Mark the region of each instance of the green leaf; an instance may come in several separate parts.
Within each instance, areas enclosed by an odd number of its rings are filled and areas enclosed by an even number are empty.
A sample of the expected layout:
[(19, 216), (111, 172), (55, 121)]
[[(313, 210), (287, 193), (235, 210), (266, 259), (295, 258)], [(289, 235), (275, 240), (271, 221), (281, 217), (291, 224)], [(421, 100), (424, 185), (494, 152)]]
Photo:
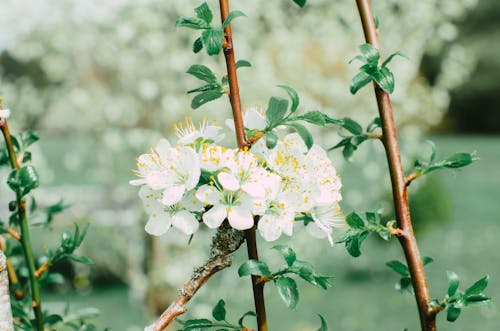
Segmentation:
[(246, 14), (241, 11), (237, 10), (233, 11), (231, 11), (228, 15), (225, 21), (223, 22), (222, 27), (224, 28), (231, 23), (232, 20), (238, 17), (246, 17)]
[(278, 136), (275, 134), (271, 132), (267, 132), (265, 136), (266, 140), (266, 145), (268, 149), (273, 149), (277, 144), (278, 140)]
[(212, 70), (207, 67), (203, 65), (195, 64), (197, 65), (193, 65), (185, 72), (197, 78), (210, 84), (218, 84), (218, 81), (216, 76), (212, 71)]
[(353, 212), (346, 217), (346, 221), (348, 225), (352, 228), (362, 229), (365, 228), (365, 224), (362, 218), (357, 214)]
[(39, 140), (39, 136), (34, 133), (35, 132), (29, 131), (27, 132), (22, 132), (20, 136), (21, 142), (22, 140), (23, 149), (25, 149), (34, 143)]
[(202, 92), (213, 90), (221, 90), (221, 85), (217, 84), (219, 83), (215, 83), (213, 84), (209, 84), (193, 89), (187, 91), (187, 94)]
[(203, 47), (203, 44), (200, 36), (199, 38), (197, 38), (193, 44), (193, 45), (192, 49), (194, 53), (198, 53)]
[(198, 18), (188, 17), (181, 17), (176, 20), (175, 26), (180, 27), (184, 27), (194, 29), (206, 29), (210, 26), (203, 20)]
[(219, 54), (222, 49), (224, 34), (223, 30), (210, 28), (202, 32), (201, 39), (204, 46), (207, 52), (210, 56)]
[(296, 111), (299, 105), (300, 100), (298, 94), (294, 88), (284, 85), (278, 85), (278, 86), (287, 92), (290, 98), (291, 102), (292, 102), (290, 111), (293, 113)]
[(401, 276), (405, 277), (409, 276), (409, 270), (407, 266), (401, 262), (397, 260), (394, 260), (387, 262), (386, 265)]
[(448, 287), (447, 293), (449, 297), (450, 297), (454, 296), (458, 289), (460, 281), (458, 276), (455, 272), (449, 271), (447, 271)]
[(302, 8), (305, 6), (307, 1), (305, 0), (293, 0), (296, 4)]
[(254, 316), (254, 317), (256, 316), (255, 312), (251, 311), (249, 311), (242, 315), (242, 316), (238, 321), (238, 325), (242, 327), (243, 328), (244, 324), (243, 326), (243, 321), (245, 317), (250, 316)]
[(71, 254), (67, 255), (68, 258), (76, 262), (81, 263), (87, 265), (92, 265), (96, 264), (89, 258), (84, 256), (78, 256)]
[(367, 237), (369, 235), (369, 231), (365, 231), (358, 234), (350, 237), (345, 241), (345, 245), (348, 252), (351, 256), (355, 257), (359, 257), (361, 254), (360, 248), (362, 243)]
[(489, 275), (486, 275), (471, 286), (467, 289), (465, 290), (464, 295), (466, 298), (471, 296), (481, 294), (483, 290), (487, 287), (489, 279)]
[(374, 76), (375, 80), (382, 90), (390, 94), (394, 91), (394, 76), (392, 72), (386, 67), (384, 67), (379, 70), (378, 75)]
[(212, 312), (212, 316), (213, 316), (215, 320), (220, 321), (224, 321), (226, 318), (226, 312), (224, 299), (223, 301), (222, 299), (218, 301), (217, 305), (213, 308)]
[(482, 294), (480, 295), (473, 295), (466, 297), (468, 298), (464, 298), (465, 300), (465, 305), (473, 305), (482, 304), (486, 303), (491, 300), (491, 298), (483, 295)]
[(277, 245), (272, 247), (274, 249), (281, 253), (285, 260), (288, 266), (291, 267), (296, 260), (296, 254), (294, 250), (288, 246), (282, 245)]
[(238, 60), (236, 63), (236, 68), (238, 69), (242, 67), (250, 67), (252, 66), (250, 62), (246, 60)]
[(309, 123), (320, 126), (325, 126), (328, 124), (343, 125), (343, 120), (339, 119), (332, 118), (327, 115), (326, 114), (319, 111), (310, 111), (302, 115), (291, 117), (286, 120), (290, 122), (302, 120)]
[(457, 153), (453, 155), (444, 160), (444, 166), (447, 168), (458, 168), (463, 167), (469, 165), (474, 162), (474, 158), (473, 154), (469, 153)]
[(426, 265), (431, 263), (435, 260), (433, 258), (426, 256), (422, 258), (422, 262), (425, 267)]
[(273, 127), (280, 123), (284, 118), (288, 108), (288, 101), (285, 99), (277, 97), (271, 97), (268, 103), (268, 106), (266, 111), (266, 115), (267, 123), (269, 127)]
[(274, 282), (277, 287), (279, 293), (281, 298), (288, 308), (295, 309), (299, 299), (299, 294), (295, 280), (289, 277), (284, 276), (276, 279)]
[(398, 52), (393, 53), (382, 63), (381, 67), (386, 67), (391, 61), (395, 56), (400, 56), (409, 60), (409, 58), (402, 52), (400, 51), (396, 51)]
[(194, 9), (196, 16), (200, 19), (207, 23), (207, 25), (210, 25), (212, 21), (213, 17), (212, 11), (211, 10), (206, 2), (203, 2), (202, 4)]
[(314, 142), (313, 137), (309, 131), (306, 127), (300, 124), (296, 123), (289, 123), (288, 126), (294, 128), (299, 135), (301, 137), (308, 149), (308, 150), (313, 146)]
[(205, 329), (203, 328), (208, 328), (213, 326), (213, 322), (207, 319), (192, 319), (194, 320), (189, 320), (184, 323), (183, 326), (185, 331), (201, 331)]
[(344, 118), (343, 117), (341, 126), (345, 129), (351, 133), (355, 135), (359, 135), (362, 134), (363, 130), (360, 124), (350, 118)]
[(245, 262), (239, 267), (238, 272), (239, 276), (241, 277), (249, 275), (258, 275), (267, 277), (271, 277), (272, 275), (267, 264), (261, 261), (255, 260), (249, 260)]
[(7, 183), (11, 189), (15, 191), (19, 190), (21, 195), (23, 196), (29, 193), (33, 189), (37, 188), (39, 185), (39, 177), (37, 172), (35, 168), (29, 164), (18, 169), (11, 171), (8, 178)]
[(449, 322), (453, 322), (457, 320), (461, 312), (461, 309), (453, 306), (449, 306), (447, 310), (447, 319)]
[(435, 161), (436, 155), (436, 146), (434, 142), (429, 140), (427, 140), (427, 142), (431, 147), (431, 154), (429, 158), (429, 163), (431, 164)]
[(372, 81), (372, 77), (363, 71), (361, 71), (355, 75), (351, 81), (350, 86), (350, 93), (354, 95), (356, 92), (368, 84)]
[(221, 97), (224, 93), (220, 90), (211, 90), (204, 92), (197, 95), (193, 98), (191, 105), (192, 108), (195, 109), (199, 108), (202, 105), (206, 103), (217, 99)]
[(380, 58), (380, 56), (379, 52), (373, 45), (369, 44), (363, 44), (359, 46), (359, 48), (363, 55), (367, 60), (368, 63), (374, 65), (378, 66), (378, 62)]
[(327, 323), (324, 317), (320, 314), (317, 315), (319, 316), (321, 321), (321, 325), (319, 329), (316, 331), (328, 331), (328, 328)]

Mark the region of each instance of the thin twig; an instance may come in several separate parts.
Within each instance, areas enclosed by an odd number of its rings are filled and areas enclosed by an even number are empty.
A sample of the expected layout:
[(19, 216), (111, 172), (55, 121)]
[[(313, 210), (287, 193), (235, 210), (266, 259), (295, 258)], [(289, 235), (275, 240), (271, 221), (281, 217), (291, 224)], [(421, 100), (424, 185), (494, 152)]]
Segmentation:
[(46, 262), (36, 270), (35, 273), (36, 278), (40, 278), (49, 268), (50, 267), (50, 263), (48, 262)]
[[(414, 233), (411, 220), (406, 187), (407, 187), (401, 162), (395, 124), (393, 117), (392, 107), (389, 94), (385, 92), (374, 82), (374, 86), (380, 117), (382, 123), (383, 141), (387, 157), (392, 185), (393, 198), (396, 214), (396, 220), (399, 228), (404, 231), (404, 236), (399, 237), (400, 242), (404, 251), (411, 277), (419, 313), (421, 324), (422, 331), (435, 331), (436, 327), (435, 314), (431, 314), (431, 308), (429, 304), (430, 296), (427, 280)], [(373, 14), (369, 0), (356, 0), (357, 5), (361, 19), (366, 42), (380, 50), (378, 31), (375, 24)]]
[(19, 241), (21, 241), (21, 236), (18, 232), (13, 229), (9, 227), (7, 228), (6, 229), (7, 233), (13, 238)]
[(405, 186), (408, 187), (411, 183), (412, 182), (419, 177), (421, 176), (415, 172), (414, 172), (409, 175), (409, 176), (405, 178)]
[(244, 240), (244, 236), (243, 232), (234, 229), (226, 222), (224, 222), (212, 240), (211, 252), (210, 257), (204, 265), (194, 271), (191, 277), (183, 286), (180, 290), (179, 294), (173, 302), (163, 313), (156, 322), (145, 328), (145, 331), (161, 331), (169, 325), (175, 317), (182, 314), (187, 310), (186, 305), (194, 295), (203, 285), (209, 278), (219, 271), (230, 266), (232, 262), (232, 253), (240, 247)]

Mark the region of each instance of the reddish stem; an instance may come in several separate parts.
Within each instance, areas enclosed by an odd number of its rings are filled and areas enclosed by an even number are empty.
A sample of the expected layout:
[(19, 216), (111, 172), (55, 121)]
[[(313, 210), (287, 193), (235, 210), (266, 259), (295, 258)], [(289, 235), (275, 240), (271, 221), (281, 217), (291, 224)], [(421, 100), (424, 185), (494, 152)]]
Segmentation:
[[(392, 186), (393, 199), (398, 227), (403, 231), (403, 235), (398, 237), (402, 246), (411, 276), (414, 291), (420, 317), (421, 327), (423, 331), (436, 331), (436, 325), (435, 314), (429, 305), (430, 297), (429, 289), (423, 265), (413, 229), (410, 214), (407, 191), (407, 182), (405, 178), (401, 162), (395, 124), (389, 94), (385, 92), (374, 82), (374, 88), (378, 106), (380, 117), (382, 123), (383, 141), (386, 152)], [(380, 50), (378, 34), (369, 0), (356, 0), (362, 24), (366, 42)]]

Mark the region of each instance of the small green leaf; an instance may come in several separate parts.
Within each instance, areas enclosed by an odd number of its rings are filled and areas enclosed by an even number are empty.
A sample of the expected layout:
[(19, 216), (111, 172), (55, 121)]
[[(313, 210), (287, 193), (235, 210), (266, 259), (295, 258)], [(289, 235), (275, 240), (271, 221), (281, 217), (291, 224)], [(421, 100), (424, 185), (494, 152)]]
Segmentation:
[(180, 27), (184, 27), (194, 29), (206, 29), (210, 26), (203, 20), (198, 18), (186, 17), (180, 17), (180, 18), (176, 20), (176, 26)]
[(472, 295), (465, 298), (465, 304), (468, 305), (473, 305), (482, 304), (486, 303), (491, 300), (491, 298), (481, 294), (482, 295)]
[(203, 2), (202, 4), (194, 9), (196, 16), (200, 19), (207, 23), (207, 25), (210, 25), (212, 21), (213, 17), (212, 11), (211, 10), (206, 2)]
[(254, 316), (254, 317), (256, 316), (255, 312), (251, 311), (249, 311), (242, 315), (242, 316), (238, 321), (238, 325), (242, 327), (243, 328), (244, 324), (243, 326), (243, 321), (245, 317), (250, 316)]
[(223, 30), (210, 28), (203, 31), (201, 37), (203, 45), (207, 52), (210, 56), (219, 54), (222, 49), (224, 34)]
[(317, 315), (319, 316), (321, 321), (321, 325), (319, 329), (316, 331), (328, 331), (328, 328), (327, 323), (324, 317), (320, 314)]
[(187, 321), (183, 324), (184, 330), (189, 331), (200, 331), (205, 329), (203, 328), (207, 328), (212, 327), (213, 323), (213, 322), (207, 319), (192, 319), (194, 320), (189, 320)]
[(394, 260), (387, 262), (386, 265), (401, 276), (405, 277), (409, 276), (409, 270), (407, 266), (401, 262), (397, 260)]
[(191, 106), (194, 110), (198, 108), (202, 105), (208, 102), (215, 100), (219, 98), (224, 94), (221, 90), (217, 89), (218, 90), (210, 90), (199, 94), (194, 97), (192, 101)]
[(361, 71), (355, 75), (351, 81), (350, 86), (350, 93), (354, 95), (356, 92), (368, 84), (372, 81), (372, 77), (363, 71)]
[(217, 305), (213, 308), (212, 313), (212, 315), (216, 321), (222, 321), (226, 319), (226, 312), (224, 299), (223, 301), (222, 299), (218, 301)]
[(276, 279), (274, 282), (277, 287), (279, 293), (281, 298), (289, 309), (295, 309), (299, 299), (299, 294), (295, 280), (288, 277), (284, 276)]
[(474, 158), (473, 154), (467, 153), (457, 153), (453, 155), (444, 160), (444, 166), (448, 168), (458, 168), (466, 166), (472, 164), (474, 160)]
[(435, 260), (433, 258), (426, 256), (422, 258), (422, 262), (425, 267), (426, 265), (431, 263)]
[(373, 45), (369, 44), (363, 44), (358, 47), (367, 60), (368, 63), (377, 66), (380, 58), (380, 56), (379, 52)]
[(354, 212), (352, 212), (346, 217), (346, 221), (348, 225), (352, 228), (361, 229), (365, 228), (365, 224), (363, 220), (359, 215)]
[(304, 142), (308, 150), (313, 146), (314, 142), (312, 134), (309, 131), (306, 127), (300, 124), (296, 123), (289, 123), (291, 124), (286, 124), (290, 127), (291, 127), (296, 130), (296, 131), (302, 139)]
[(283, 120), (287, 111), (288, 107), (288, 101), (285, 99), (277, 97), (271, 97), (268, 103), (268, 106), (266, 111), (266, 115), (267, 123), (269, 127), (274, 127)]
[(223, 22), (222, 27), (224, 28), (231, 23), (232, 20), (238, 17), (246, 17), (246, 14), (241, 11), (237, 10), (233, 11), (231, 11), (228, 15), (225, 21)]
[(242, 67), (250, 67), (252, 66), (250, 62), (246, 60), (238, 60), (236, 63), (236, 68), (238, 69)]
[(300, 100), (298, 94), (294, 88), (284, 85), (278, 85), (278, 86), (287, 92), (290, 98), (292, 105), (291, 103), (291, 107), (290, 111), (293, 113), (296, 111), (299, 105)]
[(392, 72), (386, 67), (383, 67), (374, 78), (378, 85), (386, 92), (390, 94), (394, 91), (394, 76)]
[(278, 136), (275, 134), (271, 132), (267, 132), (265, 136), (266, 140), (266, 147), (269, 149), (274, 149), (274, 148), (277, 144), (278, 140)]
[(261, 261), (255, 260), (249, 260), (245, 262), (239, 267), (238, 272), (239, 276), (241, 277), (249, 275), (258, 275), (267, 277), (271, 277), (272, 275), (267, 264)]
[(68, 257), (68, 258), (76, 262), (87, 265), (92, 265), (96, 264), (89, 258), (84, 256), (78, 256), (71, 254), (70, 254), (66, 256)]
[(345, 241), (345, 245), (348, 252), (351, 256), (355, 257), (359, 257), (361, 254), (361, 250), (360, 250), (362, 242), (366, 239), (369, 234), (369, 232), (368, 231), (364, 231), (359, 234), (351, 236)]
[(305, 6), (307, 1), (305, 0), (293, 0), (296, 4), (302, 8)]
[(393, 53), (382, 63), (381, 67), (386, 67), (391, 61), (395, 56), (400, 56), (409, 60), (409, 58), (402, 52), (400, 51), (396, 51), (398, 52)]
[(210, 84), (216, 84), (218, 83), (216, 75), (213, 73), (211, 69), (203, 65), (195, 64), (197, 65), (193, 65), (185, 72), (197, 78)]
[(489, 279), (489, 275), (486, 275), (471, 286), (467, 289), (466, 289), (464, 293), (464, 297), (469, 297), (473, 295), (477, 295), (482, 293), (485, 288), (487, 287)]
[(277, 245), (272, 247), (274, 249), (281, 253), (285, 260), (288, 266), (291, 267), (296, 260), (296, 254), (294, 250), (288, 246), (282, 245)]
[(363, 130), (360, 124), (350, 118), (344, 118), (343, 117), (341, 126), (345, 129), (351, 133), (355, 135), (359, 135), (362, 134)]
[(449, 306), (447, 310), (447, 319), (449, 322), (453, 322), (457, 320), (461, 312), (461, 309), (453, 306)]
[(198, 53), (203, 47), (203, 44), (200, 36), (199, 38), (197, 38), (193, 44), (193, 46), (192, 48), (194, 53)]
[(450, 297), (454, 296), (458, 289), (460, 281), (458, 276), (455, 272), (449, 271), (447, 271), (448, 284), (448, 288), (447, 293), (449, 297)]

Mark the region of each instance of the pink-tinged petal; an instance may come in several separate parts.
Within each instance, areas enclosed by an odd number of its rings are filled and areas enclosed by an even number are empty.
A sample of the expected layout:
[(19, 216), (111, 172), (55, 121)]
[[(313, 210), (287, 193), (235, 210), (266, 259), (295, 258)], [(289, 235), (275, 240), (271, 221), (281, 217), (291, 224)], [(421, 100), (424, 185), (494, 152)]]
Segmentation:
[(243, 230), (250, 229), (254, 224), (254, 220), (250, 210), (241, 206), (235, 206), (231, 207), (228, 213), (228, 220), (231, 226), (238, 230)]
[(222, 196), (221, 192), (217, 190), (214, 186), (206, 185), (204, 185), (199, 188), (195, 194), (197, 199), (204, 203), (210, 204), (211, 205), (215, 205), (219, 203), (222, 197)]
[(165, 188), (169, 183), (169, 179), (167, 175), (163, 173), (155, 171), (148, 174), (147, 175), (145, 179), (146, 180), (146, 184), (155, 190), (160, 190)]
[(250, 183), (246, 183), (241, 186), (242, 190), (249, 194), (250, 196), (260, 198), (264, 198), (265, 196), (265, 189), (263, 185), (259, 183), (249, 182)]
[(151, 235), (160, 236), (164, 234), (168, 231), (171, 226), (172, 222), (172, 219), (166, 214), (162, 214), (160, 215), (156, 213), (152, 213), (145, 227), (145, 231)]
[(146, 180), (144, 179), (136, 179), (135, 180), (131, 180), (130, 179), (129, 184), (135, 186), (140, 186), (146, 184)]
[(210, 228), (218, 228), (223, 222), (227, 216), (227, 214), (226, 207), (222, 205), (214, 205), (210, 210), (203, 214), (203, 222)]
[(164, 190), (163, 193), (161, 201), (163, 204), (169, 206), (177, 203), (181, 201), (186, 188), (185, 189), (185, 185), (181, 185), (177, 186), (172, 186)]
[(258, 225), (258, 229), (261, 236), (267, 241), (274, 241), (278, 239), (281, 235), (282, 232), (275, 218), (268, 215), (265, 215), (259, 220)]
[(199, 159), (194, 149), (190, 147), (180, 147), (179, 152), (179, 163), (181, 167), (180, 171), (185, 171), (188, 175), (186, 183), (186, 189), (192, 189), (198, 184), (201, 172)]
[(167, 139), (163, 138), (162, 138), (155, 147), (156, 152), (161, 156), (161, 155), (165, 155), (170, 147), (171, 147), (171, 145)]
[(194, 233), (198, 230), (199, 226), (199, 222), (198, 221), (193, 214), (185, 210), (183, 210), (174, 214), (173, 219), (172, 225), (183, 232), (187, 235), (190, 235)]
[(240, 184), (236, 177), (232, 174), (224, 172), (222, 172), (218, 174), (217, 178), (219, 182), (224, 188), (228, 190), (235, 191), (239, 189), (240, 188)]

